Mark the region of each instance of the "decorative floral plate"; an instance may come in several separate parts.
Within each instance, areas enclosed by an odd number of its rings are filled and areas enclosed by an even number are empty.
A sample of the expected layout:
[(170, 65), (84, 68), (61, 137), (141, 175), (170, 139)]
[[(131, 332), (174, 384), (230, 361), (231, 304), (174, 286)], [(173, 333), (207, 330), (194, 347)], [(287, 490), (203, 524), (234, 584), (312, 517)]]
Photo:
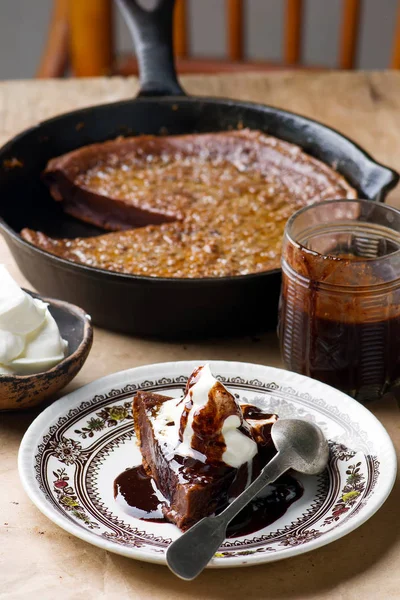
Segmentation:
[[(131, 406), (133, 394), (140, 389), (152, 390), (171, 396), (180, 396), (189, 375), (202, 361), (186, 361), (138, 367), (102, 378), (62, 398), (40, 414), (25, 434), (19, 451), (19, 472), (26, 491), (38, 508), (50, 519), (70, 533), (101, 548), (140, 560), (166, 564), (165, 553), (170, 542), (181, 534), (173, 524), (141, 521), (124, 513), (113, 497), (113, 480), (123, 470), (141, 463), (140, 453), (135, 443)], [(274, 561), (315, 549), (342, 537), (362, 524), (378, 510), (391, 491), (396, 476), (396, 460), (393, 445), (384, 428), (366, 408), (335, 389), (300, 375), (266, 366), (232, 362), (210, 361), (212, 372), (241, 400), (257, 405), (284, 418), (296, 417), (316, 422), (323, 430), (330, 443), (331, 456), (327, 470), (320, 476), (297, 476), (305, 488), (303, 496), (291, 505), (283, 516), (266, 528), (249, 535), (227, 539), (216, 554), (210, 566), (229, 567)]]

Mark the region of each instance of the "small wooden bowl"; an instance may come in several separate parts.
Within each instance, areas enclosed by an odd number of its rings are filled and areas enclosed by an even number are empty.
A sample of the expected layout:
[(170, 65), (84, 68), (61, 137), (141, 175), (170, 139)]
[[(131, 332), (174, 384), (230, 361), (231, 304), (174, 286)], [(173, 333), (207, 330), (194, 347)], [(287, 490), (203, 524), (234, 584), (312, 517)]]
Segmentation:
[(93, 331), (90, 318), (84, 310), (72, 304), (59, 300), (44, 298), (28, 290), (24, 290), (34, 298), (38, 298), (49, 304), (49, 309), (59, 328), (62, 338), (68, 341), (68, 354), (61, 362), (47, 371), (35, 374), (23, 376), (0, 376), (0, 411), (30, 408), (39, 404), (53, 396), (68, 384), (77, 374), (85, 362), (91, 348), (93, 339)]

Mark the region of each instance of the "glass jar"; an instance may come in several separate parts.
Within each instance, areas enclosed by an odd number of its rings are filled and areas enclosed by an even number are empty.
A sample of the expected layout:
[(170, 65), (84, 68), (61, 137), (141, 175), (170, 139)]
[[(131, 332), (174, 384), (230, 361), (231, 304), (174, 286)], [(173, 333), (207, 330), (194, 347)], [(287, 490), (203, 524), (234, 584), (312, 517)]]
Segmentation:
[(388, 206), (367, 200), (334, 200), (314, 204), (295, 213), (287, 223), (284, 235), (282, 261), (283, 278), (280, 302), (278, 332), (284, 365), (288, 369), (314, 378), (333, 386), (362, 401), (372, 400), (381, 396), (388, 387), (400, 381), (400, 211)]

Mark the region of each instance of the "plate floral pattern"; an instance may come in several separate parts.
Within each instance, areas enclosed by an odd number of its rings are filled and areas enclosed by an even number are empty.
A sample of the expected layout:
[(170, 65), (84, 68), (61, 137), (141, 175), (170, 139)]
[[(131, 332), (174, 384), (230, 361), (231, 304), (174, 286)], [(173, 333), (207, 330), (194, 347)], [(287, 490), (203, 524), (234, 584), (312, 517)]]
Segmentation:
[[(129, 517), (113, 499), (113, 480), (123, 469), (140, 463), (140, 454), (135, 443), (131, 406), (133, 396), (138, 389), (145, 389), (176, 396), (181, 394), (189, 374), (200, 362), (167, 363), (134, 369), (98, 380), (52, 405), (32, 424), (21, 445), (19, 465), (22, 480), (30, 497), (46, 515), (64, 528), (87, 541), (112, 551), (143, 560), (165, 563), (166, 548), (180, 533), (174, 525), (149, 523)], [(284, 516), (267, 528), (246, 536), (227, 539), (216, 554), (211, 566), (229, 566), (267, 562), (317, 547), (340, 537), (366, 520), (382, 503), (390, 491), (397, 470), (393, 447), (384, 429), (366, 409), (342, 394), (318, 382), (280, 370), (262, 366), (212, 361), (211, 369), (240, 401), (253, 403), (284, 418), (294, 417), (315, 421), (324, 431), (330, 443), (330, 459), (327, 471), (316, 477), (299, 476), (305, 490), (303, 497), (292, 505)]]

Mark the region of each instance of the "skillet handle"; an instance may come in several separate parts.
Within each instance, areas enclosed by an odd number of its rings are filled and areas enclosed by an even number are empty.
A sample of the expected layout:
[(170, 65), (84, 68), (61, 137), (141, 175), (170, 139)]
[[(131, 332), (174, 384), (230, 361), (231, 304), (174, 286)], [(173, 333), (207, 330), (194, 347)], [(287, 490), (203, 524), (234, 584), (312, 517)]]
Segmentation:
[(140, 81), (140, 89), (138, 97), (149, 96), (163, 96), (168, 95), (179, 96), (186, 95), (178, 81), (174, 63), (172, 37), (174, 0), (157, 0), (154, 10), (147, 10), (139, 5), (138, 0), (116, 0), (134, 40), (139, 65)]

